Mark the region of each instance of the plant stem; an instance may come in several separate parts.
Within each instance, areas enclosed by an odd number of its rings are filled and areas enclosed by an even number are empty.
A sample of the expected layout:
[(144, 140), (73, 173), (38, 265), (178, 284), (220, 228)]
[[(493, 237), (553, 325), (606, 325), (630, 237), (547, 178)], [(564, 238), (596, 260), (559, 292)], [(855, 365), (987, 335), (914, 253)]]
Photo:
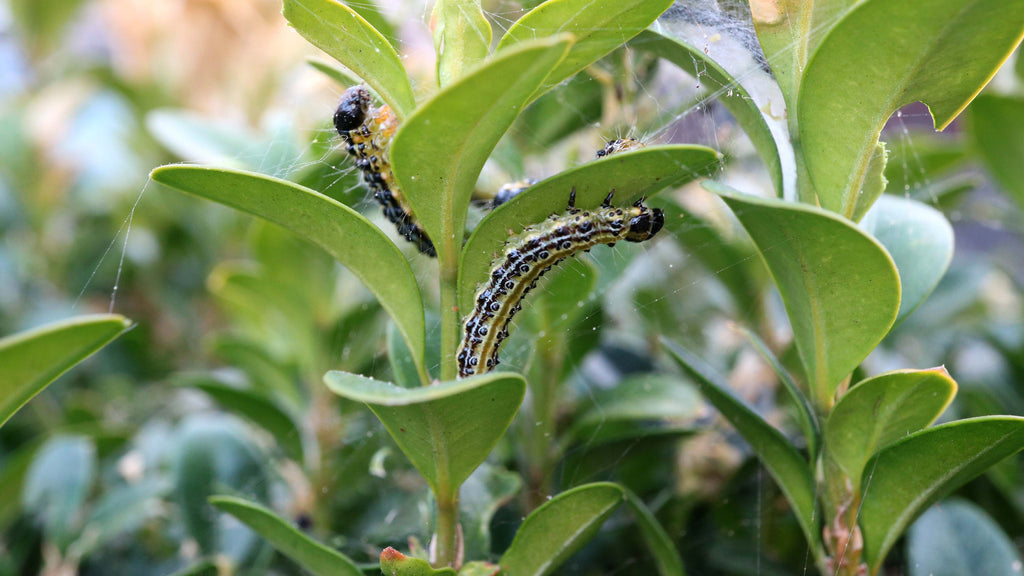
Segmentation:
[(440, 567), (453, 566), (458, 555), (457, 550), (458, 544), (458, 490), (450, 497), (446, 495), (435, 495), (437, 502), (436, 531), (436, 566)]
[(461, 319), (458, 308), (457, 291), (458, 272), (457, 267), (457, 259), (454, 255), (450, 258), (444, 258), (440, 260), (440, 295), (441, 317), (441, 380), (446, 381), (454, 380), (457, 375), (457, 368), (456, 359), (458, 340), (457, 336)]

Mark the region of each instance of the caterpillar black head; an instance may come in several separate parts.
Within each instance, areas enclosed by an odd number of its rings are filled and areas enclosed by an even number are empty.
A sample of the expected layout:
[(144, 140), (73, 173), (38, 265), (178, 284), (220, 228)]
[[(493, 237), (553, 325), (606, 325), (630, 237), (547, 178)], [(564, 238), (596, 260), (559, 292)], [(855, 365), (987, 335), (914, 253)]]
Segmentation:
[(350, 88), (344, 93), (334, 114), (333, 119), (334, 125), (339, 134), (343, 136), (348, 132), (357, 128), (364, 123), (372, 102), (370, 93), (365, 87), (355, 86)]
[(648, 240), (660, 231), (664, 225), (665, 220), (663, 210), (656, 208), (652, 209), (645, 206), (639, 206), (634, 209), (634, 213), (630, 218), (627, 233), (624, 240), (631, 242), (642, 242)]

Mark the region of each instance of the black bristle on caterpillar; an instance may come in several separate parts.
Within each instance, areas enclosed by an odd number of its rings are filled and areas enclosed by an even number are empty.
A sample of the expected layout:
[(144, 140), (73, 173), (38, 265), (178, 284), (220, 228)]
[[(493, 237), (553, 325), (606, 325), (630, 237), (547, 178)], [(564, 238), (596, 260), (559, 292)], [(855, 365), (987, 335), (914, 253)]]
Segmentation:
[(371, 95), (365, 87), (355, 85), (344, 93), (334, 114), (333, 121), (336, 129), (345, 142), (345, 150), (355, 158), (355, 164), (363, 173), (364, 181), (369, 185), (374, 197), (382, 206), (385, 217), (396, 225), (400, 235), (417, 246), (419, 252), (436, 258), (436, 250), (427, 234), (415, 218), (395, 182), (388, 156), (390, 142), (399, 122), (388, 105), (373, 109)]
[(610, 202), (614, 192), (609, 193), (601, 207), (593, 211), (583, 211), (575, 207), (575, 188), (570, 194), (567, 213), (551, 215), (544, 223), (529, 227), (506, 243), (503, 254), (496, 259), (487, 283), (477, 294), (474, 310), (465, 320), (463, 341), (457, 356), (460, 378), (491, 371), (499, 363), (498, 354), (502, 341), (507, 337), (510, 320), (522, 307), (523, 298), (536, 286), (537, 280), (553, 266), (565, 259), (599, 244), (614, 245), (617, 241), (642, 242), (654, 236), (664, 226), (664, 212), (644, 206), (642, 200), (627, 208), (613, 207)]

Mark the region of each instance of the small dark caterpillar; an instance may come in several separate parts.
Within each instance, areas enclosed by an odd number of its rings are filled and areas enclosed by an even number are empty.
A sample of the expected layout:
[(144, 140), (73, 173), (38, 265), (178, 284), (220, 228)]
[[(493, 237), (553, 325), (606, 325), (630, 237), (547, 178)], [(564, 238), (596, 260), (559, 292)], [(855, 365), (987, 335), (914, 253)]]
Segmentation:
[(498, 191), (493, 198), (490, 206), (492, 209), (505, 203), (521, 193), (537, 182), (529, 177), (525, 179), (504, 184)]
[(646, 147), (645, 144), (634, 138), (619, 138), (621, 139), (610, 140), (603, 149), (597, 151), (596, 156), (599, 159), (615, 153), (633, 150)]
[[(529, 177), (519, 181), (504, 184), (498, 191), (493, 198), (490, 204), (490, 208), (493, 209), (509, 201), (537, 182)], [(615, 153), (643, 148), (647, 145), (634, 138), (622, 138), (608, 141), (604, 148), (596, 152), (596, 158), (599, 159)]]
[(659, 209), (652, 209), (643, 205), (642, 200), (625, 209), (611, 206), (612, 191), (598, 210), (584, 211), (575, 208), (575, 188), (570, 195), (567, 214), (553, 214), (544, 223), (530, 227), (508, 241), (503, 254), (496, 259), (489, 281), (477, 294), (475, 308), (465, 321), (464, 328), (465, 336), (457, 357), (460, 378), (491, 371), (498, 363), (498, 352), (502, 342), (508, 335), (509, 322), (522, 306), (522, 300), (544, 273), (564, 259), (600, 244), (614, 245), (617, 241), (642, 242), (654, 236), (664, 226), (664, 213)]
[(344, 140), (346, 151), (356, 158), (355, 164), (363, 173), (364, 180), (369, 185), (374, 197), (381, 205), (386, 218), (395, 224), (401, 236), (416, 245), (420, 252), (436, 258), (436, 251), (430, 239), (412, 213), (394, 180), (388, 156), (388, 147), (399, 122), (388, 105), (374, 109), (369, 91), (361, 86), (354, 86), (344, 93), (333, 117), (335, 128)]

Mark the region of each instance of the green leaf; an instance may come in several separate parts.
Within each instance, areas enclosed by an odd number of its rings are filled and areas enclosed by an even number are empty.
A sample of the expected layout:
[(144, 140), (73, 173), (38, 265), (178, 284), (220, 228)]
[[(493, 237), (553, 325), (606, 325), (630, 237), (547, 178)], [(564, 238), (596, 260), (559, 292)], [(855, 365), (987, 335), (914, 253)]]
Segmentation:
[(825, 425), (825, 442), (830, 455), (853, 482), (859, 481), (866, 463), (878, 450), (930, 425), (941, 415), (956, 394), (957, 385), (943, 367), (926, 370), (900, 370), (879, 375), (856, 384), (836, 403)]
[(838, 384), (855, 369), (885, 336), (895, 320), (900, 300), (899, 278), (892, 259), (881, 245), (850, 222), (824, 210), (810, 206), (738, 194), (707, 181), (705, 186), (722, 196), (754, 241), (772, 274), (783, 300), (792, 326), (797, 347), (809, 378), (812, 401), (820, 407), (828, 405)]
[(349, 7), (364, 19), (387, 40), (389, 44), (393, 47), (398, 45), (400, 40), (393, 25), (389, 22), (376, 3), (370, 0), (346, 0), (345, 5)]
[(492, 35), (491, 27), (481, 9), (480, 0), (439, 0), (435, 3), (431, 18), (431, 24), (437, 61), (437, 82), (442, 88), (450, 85), (487, 56), (490, 47)]
[(581, 408), (568, 435), (574, 441), (588, 445), (673, 431), (686, 432), (694, 430), (696, 422), (703, 412), (703, 403), (700, 396), (694, 388), (672, 376), (655, 374), (641, 374), (627, 378), (614, 387), (596, 391), (590, 403)]
[(948, 500), (927, 510), (909, 529), (907, 541), (907, 567), (909, 576), (961, 576), (967, 574), (983, 574), (987, 576), (1019, 576), (1022, 562), (1015, 545), (997, 523), (980, 508), (969, 502), (960, 500)]
[(851, 219), (856, 222), (860, 222), (864, 216), (880, 197), (886, 189), (888, 182), (885, 176), (885, 170), (888, 160), (888, 152), (884, 142), (878, 142), (869, 160), (860, 194), (856, 198)]
[[(970, 109), (970, 131), (983, 160), (1002, 189), (1010, 195), (1020, 206), (1024, 206), (1024, 164), (1021, 160), (1024, 156), (1024, 140), (1021, 136), (1024, 132), (1024, 98), (1003, 96), (992, 94), (982, 94), (974, 101)], [(1018, 62), (1024, 62), (1024, 58), (1018, 56)]]
[(0, 426), (56, 378), (103, 347), (127, 330), (131, 324), (129, 320), (119, 315), (108, 314), (83, 316), (50, 324), (0, 339)]
[[(710, 94), (731, 113), (751, 141), (767, 168), (778, 196), (795, 196), (796, 168), (783, 106), (770, 90), (775, 86), (769, 74), (749, 68), (734, 71), (735, 76), (701, 46), (695, 46), (676, 29), (662, 19), (650, 30), (645, 30), (630, 42), (630, 46), (648, 52), (671, 62), (695, 78), (699, 78), (699, 82), (705, 94)], [(792, 194), (783, 193), (787, 187), (793, 189)], [(744, 87), (751, 84), (751, 92)]]
[(575, 36), (575, 43), (565, 59), (546, 77), (542, 91), (552, 87), (580, 71), (622, 45), (649, 26), (672, 4), (672, 0), (633, 0), (626, 2), (615, 0), (548, 0), (526, 14), (511, 26), (499, 42), (497, 51), (541, 38), (551, 37), (568, 32)]
[(1008, 416), (992, 416), (957, 421), (923, 430), (883, 449), (865, 466), (859, 522), (864, 538), (864, 555), (873, 572), (877, 571), (892, 546), (907, 527), (923, 510), (953, 490), (982, 473), (989, 467), (1024, 448), (1024, 418)]
[(352, 209), (314, 191), (286, 181), (253, 173), (192, 166), (172, 166), (156, 168), (150, 175), (153, 180), (184, 192), (206, 198), (277, 223), (303, 238), (319, 245), (356, 275), (377, 298), (399, 327), (415, 359), (423, 382), (428, 381), (423, 363), (424, 347), (424, 329), (423, 306), (419, 289), (408, 263), (397, 247), (378, 228)]
[(705, 396), (736, 429), (748, 443), (777, 483), (794, 510), (795, 515), (816, 557), (822, 554), (815, 514), (816, 501), (814, 480), (809, 465), (795, 448), (784, 436), (738, 399), (726, 392), (725, 383), (700, 359), (687, 350), (663, 337), (662, 344), (684, 372), (692, 378)]
[(921, 202), (885, 194), (875, 205), (861, 224), (862, 228), (868, 231), (884, 246), (896, 265), (899, 274), (901, 287), (901, 299), (897, 323), (903, 320), (928, 298), (947, 270), (952, 260), (954, 248), (954, 239), (952, 226), (941, 212)]
[[(0, 494), (22, 494), (28, 471), (40, 447), (44, 444), (39, 438), (28, 442), (24, 442), (18, 447), (5, 455), (0, 466)], [(19, 499), (14, 497), (0, 498), (0, 532), (5, 532), (8, 528), (17, 518), (21, 511), (21, 503)]]
[(209, 502), (221, 510), (234, 516), (261, 536), (274, 548), (316, 576), (363, 576), (361, 572), (353, 561), (344, 555), (315, 541), (298, 530), (288, 522), (261, 505), (239, 498), (227, 496), (214, 496), (209, 498)]
[(239, 414), (270, 433), (288, 456), (300, 464), (304, 462), (303, 455), (302, 433), (290, 415), (265, 396), (256, 392), (223, 384), (212, 378), (196, 378), (187, 380), (184, 384), (200, 389), (207, 394), (224, 409)]
[(938, 129), (944, 129), (972, 100), (1021, 40), (1024, 23), (1024, 0), (937, 0), (926, 2), (915, 0), (865, 0), (852, 9), (827, 35), (805, 69), (797, 113), (803, 152), (820, 206), (849, 218), (853, 215), (881, 129), (890, 115), (902, 106), (920, 100), (928, 105)]
[[(24, 481), (22, 500), (25, 509), (40, 519), (47, 540), (54, 544), (62, 551), (80, 534), (83, 509), (96, 475), (96, 449), (91, 439), (81, 436), (57, 436), (42, 446), (30, 466)], [(15, 497), (8, 493), (5, 498)]]
[[(585, 127), (597, 124), (601, 118), (604, 104), (605, 88), (600, 82), (587, 75), (578, 75), (557, 86), (533, 102), (517, 120), (509, 134), (519, 142), (518, 148), (524, 153), (541, 154), (546, 150)], [(522, 173), (522, 168), (518, 167), (517, 173)]]
[(814, 53), (821, 41), (850, 7), (856, 4), (857, 0), (817, 0), (810, 2), (799, 0), (764, 1), (758, 0), (750, 2), (753, 22), (761, 45), (773, 73), (785, 97), (790, 116), (794, 113), (800, 85), (808, 60)]
[(592, 483), (566, 491), (545, 503), (528, 516), (516, 533), (512, 543), (503, 555), (500, 562), (503, 573), (518, 576), (542, 576), (551, 573), (595, 535), (609, 515), (626, 499), (622, 488), (613, 483)]
[(654, 558), (661, 576), (685, 576), (685, 571), (682, 560), (671, 538), (649, 509), (637, 495), (629, 490), (625, 490), (626, 500), (632, 510), (638, 526)]
[(746, 328), (740, 328), (741, 333), (746, 336), (760, 356), (769, 364), (778, 377), (784, 388), (789, 395), (797, 412), (798, 420), (802, 429), (812, 461), (816, 458), (821, 444), (820, 440), (821, 432), (818, 420), (812, 407), (792, 376), (764, 341), (754, 332)]
[(490, 453), (509, 425), (524, 397), (526, 384), (522, 377), (514, 373), (494, 372), (461, 380), (438, 383), (430, 386), (409, 389), (357, 375), (334, 371), (324, 375), (324, 381), (333, 392), (348, 399), (364, 403), (376, 414), (400, 448), (429, 483), (436, 495), (451, 496)]
[(492, 150), (525, 105), (529, 96), (551, 69), (563, 58), (571, 43), (565, 36), (527, 44), (497, 54), (484, 65), (441, 91), (402, 124), (392, 143), (390, 154), (394, 172), (412, 209), (437, 247), (442, 264), (453, 261), (461, 244), (469, 201), (481, 170)]
[(667, 187), (678, 186), (701, 176), (720, 160), (716, 151), (700, 146), (672, 145), (647, 147), (639, 150), (618, 154), (568, 170), (538, 183), (494, 210), (478, 224), (463, 250), (459, 282), (459, 310), (472, 310), (477, 284), (488, 279), (491, 262), (509, 237), (509, 232), (518, 233), (531, 224), (542, 222), (549, 215), (566, 211), (570, 190), (576, 188), (576, 205), (584, 210), (598, 207), (611, 189), (616, 190), (612, 201), (617, 205), (626, 205), (643, 196), (649, 196)]
[(400, 119), (408, 116), (416, 106), (410, 83), (403, 65), (391, 44), (361, 16), (350, 8), (334, 0), (284, 0), (283, 14), (292, 26), (311, 43), (337, 60), (367, 82), (393, 110)]
[(566, 333), (568, 328), (577, 322), (588, 310), (587, 303), (592, 300), (598, 281), (598, 271), (591, 262), (581, 259), (575, 259), (563, 263), (548, 273), (542, 281), (543, 290), (533, 298), (530, 306), (524, 313), (521, 322), (529, 323), (535, 333), (544, 332), (547, 337), (556, 337)]
[(380, 573), (390, 576), (456, 576), (455, 570), (451, 568), (434, 569), (429, 562), (423, 559), (405, 555), (391, 547), (387, 547), (380, 555)]

